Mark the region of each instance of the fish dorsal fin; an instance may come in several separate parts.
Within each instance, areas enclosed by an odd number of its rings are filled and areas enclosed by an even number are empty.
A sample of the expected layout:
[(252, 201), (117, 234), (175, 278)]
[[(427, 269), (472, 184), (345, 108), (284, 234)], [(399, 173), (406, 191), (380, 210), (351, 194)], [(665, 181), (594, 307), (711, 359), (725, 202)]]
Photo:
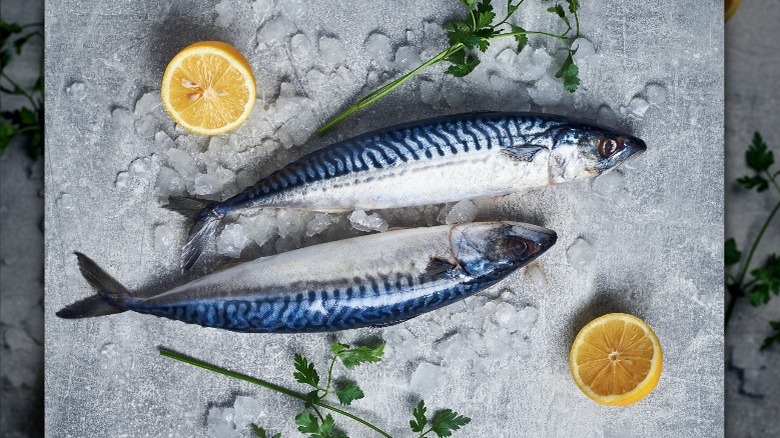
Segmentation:
[(529, 144), (525, 144), (523, 145), (515, 145), (501, 149), (501, 153), (513, 159), (523, 161), (532, 162), (537, 153), (548, 148), (541, 146)]
[(424, 274), (430, 278), (440, 278), (445, 276), (452, 275), (454, 270), (458, 269), (458, 266), (449, 261), (442, 258), (434, 257), (430, 259)]

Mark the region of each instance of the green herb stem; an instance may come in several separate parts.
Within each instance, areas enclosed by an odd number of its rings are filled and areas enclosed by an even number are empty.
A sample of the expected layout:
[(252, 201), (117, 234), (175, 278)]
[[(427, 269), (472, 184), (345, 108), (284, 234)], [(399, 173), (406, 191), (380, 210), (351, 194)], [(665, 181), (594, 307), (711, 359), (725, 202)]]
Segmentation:
[(773, 209), (765, 221), (752, 245), (747, 258), (744, 264), (741, 272), (738, 278), (737, 285), (741, 288), (746, 274), (748, 270), (756, 249), (764, 233), (768, 227), (774, 217), (780, 209), (780, 202), (778, 202)]
[(370, 105), (388, 94), (396, 88), (402, 85), (418, 73), (430, 66), (463, 49), (464, 45), (459, 43), (441, 52), (416, 68), (397, 79), (363, 97), (354, 104), (332, 119), (317, 131), (318, 135), (323, 135), (339, 123), (357, 111), (362, 109)]
[[(267, 381), (249, 376), (244, 374), (228, 370), (164, 348), (159, 348), (160, 355), (173, 359), (217, 373), (263, 387), (305, 402), (307, 399), (306, 395), (283, 387)], [(366, 426), (386, 438), (392, 438), (391, 435), (371, 423), (343, 410), (336, 407), (320, 401), (316, 401), (312, 404), (329, 410), (338, 413)]]
[(29, 100), (33, 106), (33, 107), (36, 112), (40, 111), (40, 109), (30, 94), (28, 93), (14, 81), (3, 71), (0, 76), (6, 79), (11, 85), (15, 87), (15, 90), (17, 90)]
[(780, 172), (776, 173), (775, 176), (772, 176), (769, 172), (769, 171), (765, 169), (764, 172), (768, 178), (768, 179), (774, 186), (777, 190), (779, 194), (780, 192), (780, 184), (779, 186), (776, 180), (775, 177)]
[[(372, 104), (385, 96), (425, 69), (466, 48), (462, 43), (457, 43), (436, 55), (406, 74), (367, 95), (329, 121), (318, 130), (317, 134), (321, 136), (328, 132), (336, 125), (354, 113)], [(491, 38), (510, 37), (524, 35), (538, 35), (550, 37), (565, 41), (567, 37), (560, 35), (536, 31), (521, 31), (516, 32), (509, 32), (495, 35)]]

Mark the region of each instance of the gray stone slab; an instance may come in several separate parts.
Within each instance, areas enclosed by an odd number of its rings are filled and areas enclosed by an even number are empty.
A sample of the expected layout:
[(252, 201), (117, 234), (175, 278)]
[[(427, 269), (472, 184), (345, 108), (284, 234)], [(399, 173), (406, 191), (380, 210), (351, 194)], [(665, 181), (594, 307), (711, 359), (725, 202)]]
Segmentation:
[[(669, 0), (658, 2), (585, 3), (582, 12), (583, 35), (594, 42), (598, 56), (582, 73), (584, 89), (560, 102), (542, 107), (528, 104), (528, 84), (519, 82), (504, 90), (494, 91), (502, 65), (495, 58), (506, 45), (497, 44), (485, 54), (479, 71), (462, 82), (447, 80), (458, 96), (438, 110), (420, 101), (419, 85), (407, 86), (324, 139), (314, 139), (287, 154), (310, 149), (336, 138), (401, 121), (471, 110), (528, 108), (593, 119), (604, 104), (617, 114), (636, 97), (648, 98), (647, 84), (659, 84), (668, 92), (665, 101), (649, 108), (643, 117), (618, 118), (649, 144), (649, 152), (612, 178), (543, 189), (498, 200), (479, 200), (480, 218), (522, 219), (557, 230), (560, 242), (538, 262), (547, 286), (536, 286), (522, 270), (483, 295), (493, 298), (509, 289), (517, 302), (539, 309), (538, 320), (528, 333), (529, 355), (513, 352), (506, 361), (482, 359), (490, 369), (477, 381), (466, 373), (450, 375), (428, 403), (434, 408), (452, 407), (474, 419), (459, 436), (721, 436), (723, 432), (723, 130), (723, 52), (722, 3), (713, 1), (682, 3)], [(274, 50), (258, 47), (257, 36), (273, 17), (284, 16), (312, 42), (324, 36), (342, 39), (349, 71), (363, 84), (371, 66), (363, 41), (375, 30), (385, 33), (397, 49), (409, 40), (431, 52), (443, 43), (441, 36), (425, 37), (424, 22), (442, 23), (459, 12), (455, 2), (380, 3), (371, 7), (321, 1), (271, 6), (273, 14), (244, 1), (231, 2), (239, 12), (227, 28), (215, 25), (214, 3), (102, 2), (98, 5), (66, 0), (46, 4), (47, 144), (46, 171), (46, 423), (48, 436), (206, 436), (206, 414), (211, 406), (231, 405), (237, 394), (248, 394), (262, 401), (261, 420), (270, 428), (295, 436), (292, 418), (301, 407), (288, 399), (158, 357), (159, 345), (279, 382), (290, 382), (289, 363), (294, 352), (303, 352), (322, 363), (330, 335), (238, 335), (130, 313), (75, 322), (56, 319), (54, 312), (91, 292), (76, 269), (73, 249), (88, 254), (131, 289), (182, 281), (175, 268), (177, 250), (158, 251), (154, 244), (154, 228), (164, 223), (184, 236), (185, 222), (160, 208), (151, 177), (130, 188), (117, 188), (115, 179), (135, 160), (155, 153), (154, 141), (117, 124), (110, 116), (116, 107), (131, 110), (144, 93), (157, 89), (166, 62), (185, 44), (202, 39), (223, 39), (247, 54), (260, 83), (261, 111), (274, 103), (282, 80), (294, 83), (319, 105), (321, 122), (357, 96), (333, 94), (337, 100), (319, 101), (289, 57), (289, 38)], [(567, 350), (577, 329), (594, 316), (619, 309), (645, 318), (657, 331), (665, 350), (665, 369), (658, 388), (641, 403), (621, 410), (599, 406), (580, 394), (568, 374)], [(384, 423), (393, 434), (402, 435), (416, 397), (407, 382), (420, 361), (441, 361), (441, 342), (428, 332), (432, 320), (448, 333), (459, 332), (447, 309), (403, 324), (420, 342), (419, 356), (405, 362), (391, 356), (381, 365), (356, 371), (355, 377), (365, 388), (378, 388), (360, 405), (369, 419)], [(596, 255), (586, 271), (577, 271), (567, 260), (567, 248), (580, 236), (589, 242)], [(384, 330), (362, 330), (338, 335), (341, 340), (383, 334)], [(523, 20), (549, 25), (550, 17), (536, 9)], [(354, 436), (368, 436), (366, 431), (343, 421)], [(442, 80), (440, 67), (426, 76), (435, 82)]]

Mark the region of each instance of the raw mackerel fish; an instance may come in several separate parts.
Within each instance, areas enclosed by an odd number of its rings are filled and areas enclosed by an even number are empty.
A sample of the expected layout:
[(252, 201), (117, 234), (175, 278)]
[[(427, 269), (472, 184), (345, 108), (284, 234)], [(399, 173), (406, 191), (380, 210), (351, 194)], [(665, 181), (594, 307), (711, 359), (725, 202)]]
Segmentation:
[(557, 238), (555, 232), (538, 226), (514, 222), (485, 222), (399, 230), (363, 236), (308, 247), (250, 261), (206, 276), (151, 297), (136, 297), (84, 255), (77, 253), (80, 270), (88, 282), (97, 290), (97, 294), (70, 305), (56, 314), (63, 318), (81, 318), (113, 314), (129, 310), (201, 325), (241, 332), (288, 333), (329, 331), (395, 324), (460, 300), (495, 283), (536, 258), (552, 246)]
[(496, 112), (455, 115), (405, 124), (368, 133), (330, 145), (298, 159), (234, 196), (221, 202), (212, 202), (173, 196), (166, 207), (194, 217), (195, 221), (182, 255), (182, 265), (185, 270), (193, 266), (225, 216), (260, 208), (293, 208), (329, 212), (380, 209), (451, 202), (485, 196), (500, 196), (530, 188), (597, 176), (618, 166), (647, 149), (643, 140), (614, 130), (559, 116)]

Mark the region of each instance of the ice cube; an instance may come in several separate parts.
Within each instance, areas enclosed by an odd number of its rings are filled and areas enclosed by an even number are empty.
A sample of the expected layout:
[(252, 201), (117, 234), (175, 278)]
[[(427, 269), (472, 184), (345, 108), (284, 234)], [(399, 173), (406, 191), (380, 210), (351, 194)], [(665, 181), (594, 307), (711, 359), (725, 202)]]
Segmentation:
[(413, 46), (400, 46), (396, 52), (395, 57), (395, 66), (401, 71), (406, 71), (418, 66), (421, 62), (418, 49)]
[(239, 396), (236, 397), (233, 408), (234, 408), (234, 417), (233, 421), (236, 426), (236, 428), (240, 430), (246, 428), (251, 423), (255, 422), (259, 417), (259, 415), (262, 410), (262, 406), (260, 402), (254, 398), (246, 396)]
[(132, 127), (134, 122), (132, 113), (128, 109), (120, 107), (117, 107), (112, 110), (111, 115), (112, 120), (116, 123), (117, 126), (124, 127)]
[(314, 217), (307, 225), (306, 232), (306, 236), (309, 237), (319, 234), (324, 231), (332, 224), (338, 222), (338, 217), (334, 215), (322, 213), (316, 213)]
[(516, 66), (520, 71), (520, 79), (527, 82), (531, 82), (540, 80), (552, 63), (553, 57), (541, 48), (535, 49), (530, 46), (526, 45), (517, 57)]
[(421, 343), (408, 329), (402, 328), (397, 328), (388, 331), (385, 337), (388, 345), (392, 346), (394, 360), (398, 363), (402, 363), (414, 360), (420, 355), (420, 349)]
[(517, 330), (523, 333), (527, 333), (535, 324), (538, 319), (539, 311), (535, 307), (531, 306), (527, 306), (518, 312), (517, 313), (516, 320), (517, 320), (516, 324)]
[(667, 92), (666, 88), (662, 85), (658, 84), (648, 84), (645, 88), (644, 93), (649, 103), (653, 105), (659, 106), (665, 102), (667, 97)]
[(161, 127), (161, 123), (152, 115), (146, 115), (135, 121), (135, 130), (138, 135), (146, 137), (150, 137), (154, 136), (156, 132), (158, 132)]
[(151, 113), (157, 109), (161, 107), (162, 103), (160, 92), (159, 90), (155, 90), (144, 94), (136, 103), (134, 113), (136, 117), (140, 117)]
[(441, 91), (441, 87), (440, 83), (433, 81), (425, 80), (421, 80), (419, 85), (420, 97), (421, 101), (427, 104), (431, 105), (435, 108), (437, 108), (442, 97)]
[(479, 211), (478, 207), (474, 203), (469, 200), (464, 200), (457, 203), (451, 208), (446, 217), (445, 222), (446, 224), (465, 223), (473, 221)]
[(308, 38), (302, 33), (298, 33), (291, 38), (290, 47), (293, 61), (297, 66), (305, 68), (313, 65), (316, 54), (313, 46)]
[(184, 182), (174, 170), (163, 165), (157, 175), (156, 185), (155, 183), (157, 194), (162, 198), (167, 198), (173, 195), (179, 196), (184, 194), (186, 188)]
[(210, 174), (198, 174), (194, 180), (194, 193), (198, 195), (205, 195), (217, 193), (222, 189), (223, 183), (222, 179), (215, 173)]
[(580, 237), (573, 242), (566, 251), (567, 259), (570, 265), (579, 271), (584, 271), (588, 269), (592, 263), (595, 256), (593, 249), (589, 243), (584, 239)]
[(263, 246), (267, 242), (277, 233), (276, 216), (273, 211), (262, 211), (255, 216), (245, 217), (243, 216), (239, 218), (240, 223), (243, 225), (247, 235), (259, 246)]
[(557, 79), (550, 76), (544, 76), (532, 87), (528, 89), (528, 93), (535, 103), (543, 107), (558, 104), (562, 98), (564, 90), (563, 85), (560, 80)]
[(192, 179), (198, 171), (192, 156), (186, 152), (175, 148), (167, 150), (167, 156), (168, 164), (175, 169), (182, 178), (187, 179)]
[(325, 65), (332, 67), (336, 65), (344, 63), (346, 56), (344, 45), (341, 40), (334, 38), (322, 36), (319, 41), (319, 54), (321, 59)]
[(389, 70), (393, 68), (392, 55), (392, 46), (389, 37), (379, 32), (374, 32), (369, 35), (364, 44), (364, 52), (368, 54), (376, 65), (382, 70)]
[(238, 438), (240, 435), (233, 422), (233, 408), (227, 408), (213, 407), (209, 409), (206, 422), (208, 435), (214, 438)]
[(165, 254), (172, 247), (177, 243), (177, 235), (171, 227), (166, 225), (158, 225), (154, 231), (154, 245), (155, 251)]
[(412, 391), (422, 395), (428, 395), (434, 392), (437, 388), (446, 384), (446, 376), (444, 375), (442, 367), (426, 362), (421, 362), (412, 374), (410, 380), (410, 386)]
[(215, 21), (215, 25), (219, 27), (228, 27), (234, 20), (236, 16), (237, 12), (237, 7), (232, 0), (224, 0), (223, 1), (215, 5), (215, 10), (218, 15)]
[(86, 89), (85, 85), (81, 82), (76, 81), (72, 83), (65, 90), (68, 96), (73, 99), (78, 101), (82, 101), (86, 96)]
[(278, 16), (264, 23), (258, 33), (258, 47), (261, 48), (284, 43), (287, 37), (295, 33), (297, 29), (293, 23), (283, 16)]
[(626, 107), (620, 107), (620, 113), (626, 116), (638, 118), (642, 118), (646, 112), (649, 108), (649, 104), (644, 98), (638, 97), (634, 97)]
[(67, 193), (62, 193), (60, 197), (58, 198), (56, 204), (57, 202), (58, 208), (59, 207), (66, 210), (72, 210), (73, 208), (73, 199), (71, 195)]
[(504, 327), (512, 333), (518, 330), (517, 323), (517, 312), (514, 306), (508, 303), (501, 303), (496, 306), (495, 317), (496, 321), (500, 327)]
[(239, 224), (234, 223), (226, 225), (217, 238), (216, 242), (217, 252), (220, 254), (235, 258), (239, 257), (243, 249), (250, 241), (243, 227)]
[(543, 290), (547, 289), (547, 280), (545, 274), (537, 264), (533, 264), (527, 268), (527, 272), (530, 277), (532, 282), (538, 289)]
[(354, 228), (361, 231), (378, 231), (383, 232), (388, 230), (388, 223), (376, 212), (368, 216), (364, 210), (358, 210), (349, 215), (349, 219), (352, 226)]

